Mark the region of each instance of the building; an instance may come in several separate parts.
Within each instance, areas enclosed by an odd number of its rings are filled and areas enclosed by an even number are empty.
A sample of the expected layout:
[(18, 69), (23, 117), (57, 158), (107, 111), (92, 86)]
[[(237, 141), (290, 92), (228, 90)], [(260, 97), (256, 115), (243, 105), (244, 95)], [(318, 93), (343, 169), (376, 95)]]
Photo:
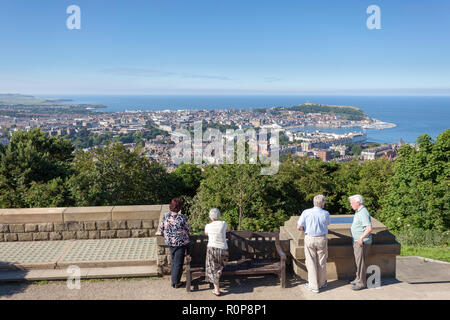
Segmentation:
[(306, 152), (311, 150), (311, 144), (306, 142), (302, 143), (301, 142), (301, 147), (302, 151)]
[(360, 133), (357, 133), (352, 135), (352, 143), (355, 144), (360, 144), (365, 143), (367, 138), (367, 134), (364, 132)]
[(344, 145), (334, 145), (334, 144), (330, 147), (330, 151), (331, 150), (339, 152), (340, 156), (345, 156), (347, 154), (348, 148)]
[(377, 158), (383, 157), (383, 156), (389, 159), (395, 158), (396, 154), (396, 153), (392, 145), (386, 144), (388, 145), (381, 145), (381, 146), (368, 149), (361, 152), (361, 156), (362, 156), (364, 160), (373, 160)]
[(323, 161), (328, 161), (332, 159), (332, 152), (329, 150), (318, 150), (317, 152), (317, 156)]

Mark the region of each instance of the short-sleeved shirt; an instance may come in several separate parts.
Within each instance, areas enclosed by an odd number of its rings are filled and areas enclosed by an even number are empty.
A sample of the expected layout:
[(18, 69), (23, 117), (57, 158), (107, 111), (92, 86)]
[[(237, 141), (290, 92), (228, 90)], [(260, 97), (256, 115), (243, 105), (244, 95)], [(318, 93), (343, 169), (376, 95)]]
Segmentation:
[[(355, 213), (355, 214), (351, 228), (351, 234), (354, 242), (358, 241), (358, 240), (362, 235), (364, 233), (367, 226), (371, 226), (371, 218), (369, 213), (366, 207), (365, 206), (361, 206)], [(370, 234), (365, 238), (364, 237), (363, 242), (367, 244), (371, 244), (372, 242), (372, 235)]]
[(206, 234), (207, 232), (209, 241), (207, 246), (209, 247), (213, 247), (221, 249), (228, 249), (227, 243), (226, 236), (227, 225), (225, 221), (213, 221), (205, 226), (205, 232)]
[(319, 207), (312, 207), (314, 208), (304, 210), (301, 215), (298, 221), (299, 226), (303, 227), (305, 234), (312, 236), (322, 236), (328, 234), (328, 226), (330, 223), (330, 216), (329, 212)]
[(164, 235), (165, 243), (170, 246), (177, 247), (189, 244), (190, 239), (189, 234), (191, 229), (189, 224), (185, 216), (181, 213), (167, 212), (163, 217), (160, 225), (159, 232)]

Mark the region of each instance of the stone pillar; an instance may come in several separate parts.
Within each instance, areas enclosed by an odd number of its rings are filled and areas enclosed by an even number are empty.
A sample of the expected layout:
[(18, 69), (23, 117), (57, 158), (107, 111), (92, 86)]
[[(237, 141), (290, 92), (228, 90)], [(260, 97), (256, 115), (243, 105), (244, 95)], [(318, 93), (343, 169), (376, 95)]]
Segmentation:
[[(333, 223), (329, 225), (328, 242), (327, 279), (347, 279), (354, 278), (356, 269), (353, 252), (352, 241), (350, 231), (351, 223)], [(387, 278), (395, 278), (396, 274), (396, 256), (400, 254), (400, 244), (395, 240), (395, 236), (388, 231), (386, 227), (382, 223), (371, 217), (373, 227), (372, 236), (373, 243), (369, 253), (368, 264), (380, 266), (381, 276)], [(303, 279), (307, 279), (307, 270), (305, 265), (304, 244), (304, 233), (296, 229), (299, 216), (292, 216), (280, 229), (280, 240), (289, 240), (289, 258), (292, 259), (293, 272)], [(338, 215), (331, 218), (350, 218), (354, 215)]]

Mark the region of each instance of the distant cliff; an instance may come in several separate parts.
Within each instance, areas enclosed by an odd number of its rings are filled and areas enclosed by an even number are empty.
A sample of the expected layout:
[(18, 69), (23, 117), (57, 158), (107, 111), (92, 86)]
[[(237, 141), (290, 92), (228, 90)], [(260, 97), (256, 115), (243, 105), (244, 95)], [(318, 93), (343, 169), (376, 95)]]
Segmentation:
[(264, 113), (266, 112), (277, 113), (289, 111), (299, 111), (305, 113), (310, 113), (333, 114), (338, 115), (344, 119), (349, 120), (359, 121), (363, 120), (370, 119), (362, 110), (356, 107), (350, 106), (342, 106), (326, 105), (305, 103), (301, 105), (296, 106), (284, 107), (275, 107), (270, 109), (266, 108), (260, 108), (254, 109), (254, 112), (259, 112)]
[(340, 106), (326, 105), (306, 103), (298, 106), (282, 107), (274, 108), (279, 111), (285, 110), (292, 111), (299, 111), (305, 113), (326, 113), (338, 115), (345, 119), (350, 120), (358, 121), (368, 119), (370, 118), (360, 109), (352, 106)]
[(0, 115), (20, 117), (25, 114), (28, 115), (31, 113), (89, 113), (91, 109), (104, 108), (106, 107), (102, 105), (90, 104), (70, 104), (71, 99), (51, 98), (40, 98), (29, 95), (15, 94), (0, 94)]

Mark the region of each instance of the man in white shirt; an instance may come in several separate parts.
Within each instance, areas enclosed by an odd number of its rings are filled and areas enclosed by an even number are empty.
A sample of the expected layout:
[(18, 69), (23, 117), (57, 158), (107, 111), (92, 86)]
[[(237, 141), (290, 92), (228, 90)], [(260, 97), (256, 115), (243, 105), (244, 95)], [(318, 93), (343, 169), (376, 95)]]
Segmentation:
[(308, 283), (304, 285), (307, 289), (313, 292), (318, 293), (321, 288), (327, 287), (326, 274), (327, 248), (328, 239), (327, 241), (328, 226), (330, 223), (330, 215), (328, 211), (323, 210), (325, 203), (325, 196), (321, 195), (314, 196), (314, 208), (308, 209), (303, 211), (297, 223), (297, 229), (305, 233), (304, 241), (305, 259), (306, 266), (308, 273)]

